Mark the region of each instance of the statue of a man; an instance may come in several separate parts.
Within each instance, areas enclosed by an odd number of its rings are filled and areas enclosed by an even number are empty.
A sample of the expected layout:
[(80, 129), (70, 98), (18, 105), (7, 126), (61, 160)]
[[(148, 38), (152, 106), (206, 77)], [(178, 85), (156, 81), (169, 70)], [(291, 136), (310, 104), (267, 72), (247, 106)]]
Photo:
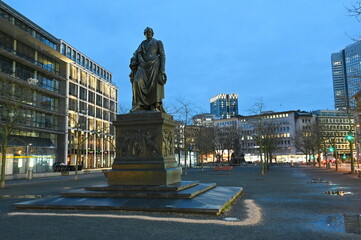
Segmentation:
[(147, 27), (144, 32), (146, 39), (141, 43), (131, 59), (130, 67), (131, 69), (130, 80), (131, 78), (133, 96), (132, 103), (132, 111), (147, 110), (165, 112), (165, 111), (162, 105), (162, 100), (164, 97), (164, 84), (166, 83), (167, 77), (165, 73), (165, 55), (162, 42), (153, 38), (154, 33), (152, 28)]

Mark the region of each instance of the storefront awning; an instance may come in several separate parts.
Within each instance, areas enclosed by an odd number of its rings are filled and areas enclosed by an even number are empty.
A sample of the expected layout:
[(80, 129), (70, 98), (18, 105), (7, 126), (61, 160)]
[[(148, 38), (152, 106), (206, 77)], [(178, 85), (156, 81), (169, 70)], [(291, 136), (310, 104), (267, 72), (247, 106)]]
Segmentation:
[[(46, 148), (55, 148), (55, 147), (51, 140), (47, 138), (28, 137), (26, 136), (16, 136), (12, 135), (11, 137), (10, 135), (8, 146), (26, 146), (28, 145), (33, 147)], [(0, 136), (0, 142), (2, 142), (2, 136)]]

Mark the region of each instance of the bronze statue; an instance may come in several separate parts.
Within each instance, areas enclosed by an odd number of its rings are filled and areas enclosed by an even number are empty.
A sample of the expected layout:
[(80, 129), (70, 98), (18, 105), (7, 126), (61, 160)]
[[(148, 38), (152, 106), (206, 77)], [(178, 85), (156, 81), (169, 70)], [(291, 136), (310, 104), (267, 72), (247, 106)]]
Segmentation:
[(164, 97), (164, 84), (166, 83), (167, 77), (165, 73), (165, 55), (162, 41), (153, 38), (154, 33), (152, 29), (148, 27), (143, 31), (146, 38), (139, 46), (133, 55), (130, 65), (131, 71), (130, 78), (132, 85), (133, 96), (132, 103), (132, 110), (130, 111), (147, 110), (165, 112), (162, 104), (162, 100)]

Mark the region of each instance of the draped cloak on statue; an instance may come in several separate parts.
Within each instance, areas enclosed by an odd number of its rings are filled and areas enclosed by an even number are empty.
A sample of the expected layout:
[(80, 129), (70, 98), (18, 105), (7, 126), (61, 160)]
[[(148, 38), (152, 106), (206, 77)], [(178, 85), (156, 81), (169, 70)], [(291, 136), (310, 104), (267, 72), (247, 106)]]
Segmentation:
[(165, 55), (162, 41), (151, 38), (151, 39), (143, 41), (133, 55), (130, 65), (132, 71), (130, 75), (132, 86), (133, 96), (132, 109), (139, 108), (143, 110), (150, 110), (157, 103), (161, 104), (164, 97), (164, 85), (166, 81), (165, 68)]

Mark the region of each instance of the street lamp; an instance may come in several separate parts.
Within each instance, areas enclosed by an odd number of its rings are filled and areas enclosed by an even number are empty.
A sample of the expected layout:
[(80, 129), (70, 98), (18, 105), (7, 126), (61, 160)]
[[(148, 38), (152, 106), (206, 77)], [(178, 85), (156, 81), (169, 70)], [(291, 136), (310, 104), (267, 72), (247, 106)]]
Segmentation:
[(353, 152), (353, 148), (352, 144), (353, 144), (354, 137), (351, 132), (349, 132), (346, 137), (346, 139), (349, 143), (350, 152), (351, 162), (351, 172), (353, 173), (355, 169), (354, 168), (354, 163)]
[(29, 157), (29, 149), (31, 145), (32, 147), (32, 143), (30, 143), (26, 145), (26, 150), (27, 166), (28, 166), (27, 173), (27, 179), (32, 179), (32, 171), (33, 171), (32, 169), (33, 165), (29, 163), (31, 163), (30, 159), (31, 160)]

